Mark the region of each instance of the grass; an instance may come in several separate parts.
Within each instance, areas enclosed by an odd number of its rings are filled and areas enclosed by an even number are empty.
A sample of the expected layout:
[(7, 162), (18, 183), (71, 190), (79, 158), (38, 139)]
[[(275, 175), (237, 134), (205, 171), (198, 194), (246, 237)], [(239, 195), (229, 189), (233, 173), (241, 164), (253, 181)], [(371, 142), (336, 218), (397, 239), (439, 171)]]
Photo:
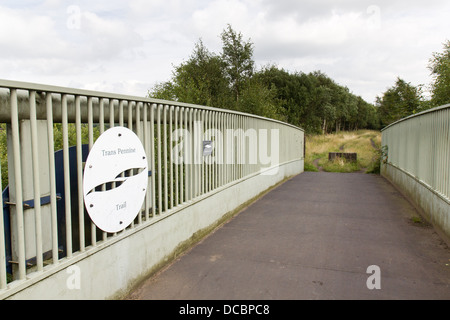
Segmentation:
[[(381, 140), (381, 135), (380, 131), (364, 130), (349, 132), (341, 132), (333, 134), (307, 136), (306, 141), (305, 171), (313, 171), (342, 172), (357, 172), (361, 171), (369, 173), (378, 173), (379, 171)], [(338, 158), (333, 161), (328, 160), (328, 152), (338, 152), (357, 153), (357, 162), (351, 162)]]

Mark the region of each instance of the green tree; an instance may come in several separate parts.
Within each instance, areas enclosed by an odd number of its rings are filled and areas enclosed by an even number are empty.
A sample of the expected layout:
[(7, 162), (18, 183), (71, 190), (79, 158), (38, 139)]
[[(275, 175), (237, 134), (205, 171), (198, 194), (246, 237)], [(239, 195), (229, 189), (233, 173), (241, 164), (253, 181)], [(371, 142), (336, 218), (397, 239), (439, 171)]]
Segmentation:
[(398, 77), (394, 86), (390, 88), (384, 93), (382, 97), (376, 97), (376, 103), (378, 108), (381, 124), (385, 126), (400, 119), (423, 110), (424, 108), (423, 96), (420, 87), (416, 87)]
[(171, 80), (157, 84), (149, 92), (149, 96), (161, 99), (171, 100), (236, 110), (285, 121), (294, 125), (302, 127), (309, 133), (325, 133), (334, 131), (359, 129), (371, 125), (378, 127), (378, 116), (373, 105), (367, 103), (363, 99), (352, 94), (349, 89), (338, 84), (319, 70), (311, 73), (296, 72), (292, 73), (272, 65), (265, 66), (259, 71), (255, 69), (253, 58), (253, 44), (250, 39), (244, 42), (242, 33), (234, 31), (229, 24), (221, 34), (223, 45), (221, 54), (217, 55), (209, 51), (200, 40), (195, 46), (194, 50), (188, 60), (175, 67)]
[(222, 62), (220, 57), (212, 53), (206, 48), (201, 40), (195, 46), (193, 52), (187, 61), (176, 67), (173, 73), (172, 80), (158, 84), (149, 92), (149, 96), (154, 98), (179, 101), (222, 108), (227, 107), (230, 105), (228, 82), (225, 76)]
[(277, 97), (277, 92), (275, 87), (273, 86), (269, 88), (265, 86), (259, 81), (251, 78), (242, 92), (240, 104), (240, 111), (257, 115), (282, 121), (286, 121), (285, 111), (281, 104), (281, 101)]
[(228, 24), (227, 28), (222, 32), (221, 37), (223, 46), (222, 49), (222, 60), (225, 66), (225, 71), (229, 81), (236, 103), (239, 103), (240, 96), (248, 81), (252, 76), (254, 72), (254, 62), (252, 58), (253, 54), (253, 44), (250, 40), (246, 41), (243, 40), (243, 36), (240, 32), (238, 33), (232, 29), (231, 25)]
[(429, 62), (429, 66), (428, 67), (433, 77), (433, 83), (431, 84), (432, 94), (432, 103), (436, 106), (438, 106), (450, 103), (450, 40), (446, 40), (448, 41), (444, 45), (444, 49), (442, 53), (435, 52)]

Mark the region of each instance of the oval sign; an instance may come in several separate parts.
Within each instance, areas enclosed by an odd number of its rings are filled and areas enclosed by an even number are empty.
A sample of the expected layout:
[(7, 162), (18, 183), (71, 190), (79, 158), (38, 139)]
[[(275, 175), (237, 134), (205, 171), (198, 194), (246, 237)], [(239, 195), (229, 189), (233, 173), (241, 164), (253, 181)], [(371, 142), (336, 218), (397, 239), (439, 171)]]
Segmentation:
[(84, 173), (83, 190), (85, 206), (90, 217), (96, 226), (106, 232), (113, 233), (125, 229), (135, 218), (141, 209), (146, 193), (148, 182), (148, 164), (145, 151), (140, 140), (134, 132), (124, 127), (114, 127), (105, 131), (97, 140), (90, 151), (86, 161)]

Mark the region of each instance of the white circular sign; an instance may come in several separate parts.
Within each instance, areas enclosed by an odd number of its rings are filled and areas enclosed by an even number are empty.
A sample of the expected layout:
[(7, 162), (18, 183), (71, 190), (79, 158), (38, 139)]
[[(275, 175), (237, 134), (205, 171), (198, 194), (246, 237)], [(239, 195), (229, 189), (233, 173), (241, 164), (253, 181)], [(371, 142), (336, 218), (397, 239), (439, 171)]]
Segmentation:
[(97, 227), (106, 232), (113, 233), (125, 229), (135, 218), (141, 209), (146, 193), (148, 182), (148, 163), (145, 151), (140, 140), (134, 132), (124, 127), (114, 127), (105, 131), (97, 140), (90, 151), (86, 163), (84, 173), (83, 190), (85, 206), (90, 217)]

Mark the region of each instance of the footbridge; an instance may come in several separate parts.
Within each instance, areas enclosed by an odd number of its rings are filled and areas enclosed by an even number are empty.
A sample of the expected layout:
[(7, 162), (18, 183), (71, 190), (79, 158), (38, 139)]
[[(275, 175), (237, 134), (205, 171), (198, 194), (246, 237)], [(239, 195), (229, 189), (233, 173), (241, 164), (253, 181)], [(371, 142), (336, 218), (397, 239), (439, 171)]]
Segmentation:
[(383, 130), (382, 176), (358, 174), (304, 173), (305, 135), (302, 129), (279, 121), (233, 111), (177, 102), (13, 81), (0, 80), (1, 172), (3, 212), (0, 216), (0, 281), (0, 299), (169, 299), (390, 298), (416, 298), (415, 291), (432, 298), (450, 299), (450, 258), (446, 240), (450, 233), (450, 104), (396, 122)]

